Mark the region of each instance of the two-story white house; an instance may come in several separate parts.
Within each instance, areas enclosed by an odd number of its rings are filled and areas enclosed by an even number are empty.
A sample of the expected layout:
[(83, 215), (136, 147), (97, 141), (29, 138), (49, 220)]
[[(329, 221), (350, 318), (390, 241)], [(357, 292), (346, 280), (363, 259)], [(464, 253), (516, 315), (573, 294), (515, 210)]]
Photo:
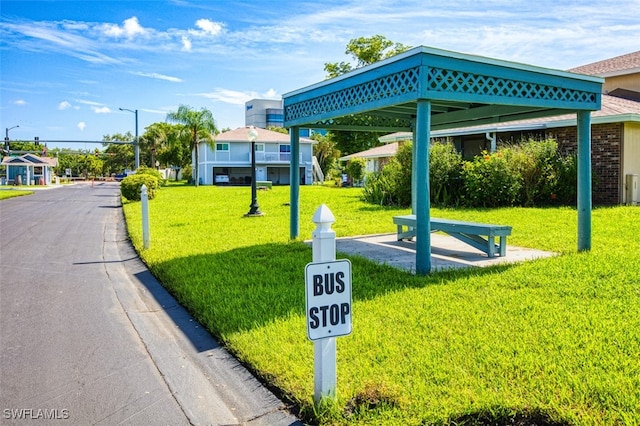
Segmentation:
[[(199, 144), (199, 176), (202, 185), (251, 185), (251, 143), (248, 136), (249, 127), (243, 127), (218, 134), (213, 145), (203, 142)], [(289, 135), (260, 128), (256, 128), (258, 135), (255, 142), (256, 166), (256, 181), (269, 181), (274, 185), (288, 185), (290, 181), (290, 165), (291, 155)], [(300, 138), (300, 184), (313, 184), (313, 140)]]

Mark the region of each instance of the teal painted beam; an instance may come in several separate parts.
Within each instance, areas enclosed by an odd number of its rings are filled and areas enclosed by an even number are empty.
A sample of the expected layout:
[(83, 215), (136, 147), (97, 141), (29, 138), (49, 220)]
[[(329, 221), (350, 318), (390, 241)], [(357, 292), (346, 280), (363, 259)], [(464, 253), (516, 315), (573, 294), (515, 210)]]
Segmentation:
[(578, 162), (578, 178), (577, 199), (578, 221), (578, 251), (587, 251), (591, 249), (591, 226), (592, 194), (591, 159), (591, 121), (590, 112), (579, 111), (577, 115)]
[(291, 155), (290, 168), (290, 238), (295, 239), (299, 237), (300, 231), (299, 193), (300, 189), (300, 152), (299, 131), (299, 127), (292, 127), (289, 129), (290, 133)]
[[(417, 158), (416, 143), (412, 143), (412, 163), (411, 186), (411, 213), (415, 215), (416, 214), (417, 198)], [(415, 120), (414, 120), (412, 132), (412, 141), (416, 141), (416, 129)]]
[(429, 164), (430, 123), (431, 107), (429, 100), (419, 100), (417, 104), (416, 133), (415, 139), (416, 175), (416, 209), (415, 213), (416, 217), (416, 274), (423, 275), (430, 273), (431, 269), (430, 209)]

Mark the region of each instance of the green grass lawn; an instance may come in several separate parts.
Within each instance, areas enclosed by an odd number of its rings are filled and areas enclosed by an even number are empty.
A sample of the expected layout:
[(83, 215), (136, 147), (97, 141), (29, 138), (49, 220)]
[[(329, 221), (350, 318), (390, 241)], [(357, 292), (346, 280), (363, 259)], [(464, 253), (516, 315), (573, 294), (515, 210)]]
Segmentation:
[(0, 200), (33, 194), (33, 191), (24, 190), (4, 189), (0, 189)]
[(125, 203), (124, 208), (132, 241), (152, 271), (186, 308), (240, 359), (295, 404), (306, 421), (327, 424), (523, 424), (640, 425), (640, 207), (601, 208), (593, 210), (593, 244), (591, 252), (577, 253), (577, 212), (570, 208), (509, 208), (485, 210), (455, 209), (432, 209), (432, 216), (514, 226), (508, 244), (558, 252), (563, 255), (515, 265), (441, 272), (419, 277), (353, 256), (353, 333), (337, 339), (338, 395), (336, 403), (315, 411), (313, 405), (313, 343), (306, 338), (304, 268), (312, 256), (310, 247), (301, 241), (312, 238), (312, 215), (320, 204), (326, 204), (337, 218), (333, 228), (339, 236), (395, 232), (392, 215), (409, 213), (407, 209), (393, 209), (365, 204), (360, 199), (360, 189), (313, 186), (301, 187), (301, 240), (289, 241), (289, 187), (278, 187), (257, 193), (265, 217), (245, 218), (251, 200), (250, 188), (169, 186), (161, 189), (150, 203), (151, 247), (142, 251), (140, 203)]

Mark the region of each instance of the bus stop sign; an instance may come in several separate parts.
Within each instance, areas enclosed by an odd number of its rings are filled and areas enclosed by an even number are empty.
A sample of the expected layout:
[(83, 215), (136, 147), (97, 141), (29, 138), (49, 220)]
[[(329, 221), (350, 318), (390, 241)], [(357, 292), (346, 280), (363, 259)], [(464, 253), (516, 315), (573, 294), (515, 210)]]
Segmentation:
[(351, 264), (348, 258), (336, 261), (312, 263), (307, 264), (305, 270), (305, 283), (308, 338), (312, 340), (348, 335), (352, 329), (352, 317)]

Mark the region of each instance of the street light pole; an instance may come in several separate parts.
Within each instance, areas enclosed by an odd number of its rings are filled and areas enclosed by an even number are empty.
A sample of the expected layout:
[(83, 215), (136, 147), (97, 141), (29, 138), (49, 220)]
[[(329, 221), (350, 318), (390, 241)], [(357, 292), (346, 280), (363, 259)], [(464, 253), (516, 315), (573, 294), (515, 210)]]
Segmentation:
[(137, 170), (140, 166), (139, 146), (138, 139), (138, 109), (134, 110), (123, 108), (119, 108), (119, 110), (123, 111), (127, 111), (135, 114), (135, 130), (134, 149), (134, 153), (135, 169)]
[(6, 128), (5, 129), (5, 150), (7, 151), (7, 155), (9, 155), (9, 131), (15, 128), (19, 127), (19, 125), (18, 125)]
[(244, 216), (254, 217), (252, 216), (260, 216), (265, 215), (260, 209), (257, 199), (256, 175), (255, 152), (255, 143), (258, 136), (258, 133), (254, 126), (250, 126), (247, 136), (251, 144), (251, 160), (252, 176), (251, 180), (252, 200), (250, 207), (250, 211)]
[[(5, 129), (5, 142), (4, 147), (6, 155), (10, 155), (9, 135), (9, 131), (12, 129), (19, 127), (19, 125), (18, 125), (6, 128)], [(9, 167), (7, 166), (5, 170), (5, 182), (8, 182), (9, 176)]]

